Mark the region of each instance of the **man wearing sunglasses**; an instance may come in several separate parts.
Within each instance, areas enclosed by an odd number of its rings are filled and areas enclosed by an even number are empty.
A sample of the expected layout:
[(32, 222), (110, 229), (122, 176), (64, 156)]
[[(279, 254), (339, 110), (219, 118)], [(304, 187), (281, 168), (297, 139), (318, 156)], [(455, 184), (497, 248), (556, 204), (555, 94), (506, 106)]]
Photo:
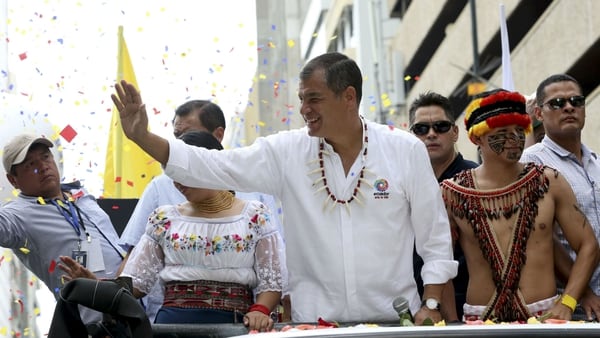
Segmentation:
[[(426, 92), (414, 100), (409, 109), (409, 115), (410, 131), (420, 139), (426, 146), (433, 170), (438, 182), (451, 178), (460, 171), (477, 167), (477, 163), (466, 159), (455, 149), (459, 131), (455, 123), (455, 119), (449, 99), (435, 92)], [(442, 313), (447, 321), (453, 321), (462, 318), (463, 311), (462, 307), (465, 302), (466, 291), (469, 278), (464, 256), (460, 245), (456, 245), (454, 249), (454, 257), (459, 263), (457, 276), (453, 279), (456, 310), (457, 317), (447, 313), (445, 308)], [(421, 275), (421, 269), (423, 265), (423, 259), (413, 250), (414, 275), (420, 295), (422, 294), (423, 286)], [(447, 297), (452, 299), (452, 295), (444, 295), (443, 305), (452, 304)]]
[(424, 142), (427, 148), (435, 176), (439, 182), (451, 177), (462, 170), (476, 167), (478, 164), (472, 161), (464, 159), (462, 155), (455, 149), (455, 145), (458, 139), (458, 128), (455, 124), (455, 118), (451, 108), (450, 102), (446, 97), (434, 92), (428, 92), (419, 96), (412, 104), (409, 110), (409, 120), (411, 132)]
[[(541, 142), (526, 149), (521, 158), (521, 162), (534, 162), (555, 168), (560, 171), (570, 184), (576, 196), (579, 208), (586, 216), (592, 227), (597, 238), (600, 236), (600, 161), (595, 153), (581, 142), (581, 135), (585, 122), (585, 98), (582, 94), (582, 90), (577, 80), (566, 74), (557, 74), (549, 77), (540, 83), (536, 91), (537, 103), (535, 110), (536, 117), (542, 122), (545, 129), (546, 135)], [(600, 265), (594, 272), (589, 284), (590, 288), (581, 300), (574, 314), (575, 318), (582, 316), (589, 320), (600, 317), (600, 282)], [(569, 252), (572, 260), (575, 256), (574, 251), (568, 244), (562, 232), (558, 232), (558, 238), (565, 249)]]

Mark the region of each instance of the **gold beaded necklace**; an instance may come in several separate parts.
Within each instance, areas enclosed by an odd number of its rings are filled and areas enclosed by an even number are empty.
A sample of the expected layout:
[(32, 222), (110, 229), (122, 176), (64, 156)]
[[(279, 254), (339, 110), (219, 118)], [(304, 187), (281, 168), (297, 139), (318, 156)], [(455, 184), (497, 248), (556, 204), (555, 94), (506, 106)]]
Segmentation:
[(215, 196), (202, 201), (194, 202), (189, 202), (193, 208), (204, 213), (210, 213), (208, 214), (218, 213), (231, 208), (233, 204), (235, 196), (232, 192), (223, 190), (218, 192)]

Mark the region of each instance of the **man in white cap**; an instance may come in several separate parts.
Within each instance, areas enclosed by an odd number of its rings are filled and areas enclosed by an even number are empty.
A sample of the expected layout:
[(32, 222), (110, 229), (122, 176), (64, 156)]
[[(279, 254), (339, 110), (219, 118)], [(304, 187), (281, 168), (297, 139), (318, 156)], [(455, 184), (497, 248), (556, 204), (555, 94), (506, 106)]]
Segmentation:
[[(92, 272), (100, 278), (114, 277), (124, 254), (117, 244), (118, 236), (107, 214), (99, 207), (94, 197), (86, 193), (78, 182), (61, 186), (60, 173), (50, 148), (55, 145), (46, 138), (28, 134), (20, 134), (5, 145), (2, 158), (8, 181), (20, 192), (15, 200), (9, 202), (0, 209), (0, 246), (10, 248), (29, 270), (42, 280), (57, 298), (64, 282), (60, 269), (70, 269), (60, 264), (61, 261), (72, 259), (80, 263), (75, 272), (70, 271), (65, 272), (83, 275)], [(100, 313), (85, 309), (82, 313), (82, 318), (86, 323), (101, 319)]]

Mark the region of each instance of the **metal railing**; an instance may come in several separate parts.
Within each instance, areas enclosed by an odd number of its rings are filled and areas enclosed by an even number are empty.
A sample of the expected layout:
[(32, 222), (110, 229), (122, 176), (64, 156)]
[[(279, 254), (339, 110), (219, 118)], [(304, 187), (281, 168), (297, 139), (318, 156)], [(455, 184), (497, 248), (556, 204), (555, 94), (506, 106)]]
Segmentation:
[[(600, 337), (600, 323), (585, 323), (576, 325), (566, 324), (552, 324), (480, 325), (476, 326), (472, 325), (455, 324), (442, 327), (425, 326), (417, 327), (404, 327), (381, 324), (378, 329), (347, 330), (327, 329), (306, 331), (306, 336), (299, 332), (295, 332), (287, 336), (300, 337), (332, 337), (336, 338), (345, 337), (368, 337), (389, 338), (393, 337), (416, 338), (426, 337), (431, 338), (477, 337), (494, 338), (517, 337), (537, 338), (548, 337)], [(241, 324), (153, 324), (153, 338), (216, 338), (248, 335), (248, 330)], [(275, 326), (277, 330), (281, 329), (286, 323), (280, 323)], [(343, 327), (352, 327), (352, 323), (339, 325)], [(299, 323), (288, 323), (296, 326)], [(287, 335), (283, 333), (277, 335)]]

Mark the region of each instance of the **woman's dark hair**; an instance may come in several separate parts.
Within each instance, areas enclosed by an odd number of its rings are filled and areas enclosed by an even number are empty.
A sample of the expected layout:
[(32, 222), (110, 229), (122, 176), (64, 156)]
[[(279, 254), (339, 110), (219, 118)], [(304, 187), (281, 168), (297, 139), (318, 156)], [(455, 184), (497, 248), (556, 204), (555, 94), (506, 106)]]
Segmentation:
[(182, 140), (187, 144), (205, 148), (208, 149), (214, 149), (221, 150), (224, 148), (221, 144), (211, 133), (204, 131), (191, 131), (185, 133), (178, 138)]

